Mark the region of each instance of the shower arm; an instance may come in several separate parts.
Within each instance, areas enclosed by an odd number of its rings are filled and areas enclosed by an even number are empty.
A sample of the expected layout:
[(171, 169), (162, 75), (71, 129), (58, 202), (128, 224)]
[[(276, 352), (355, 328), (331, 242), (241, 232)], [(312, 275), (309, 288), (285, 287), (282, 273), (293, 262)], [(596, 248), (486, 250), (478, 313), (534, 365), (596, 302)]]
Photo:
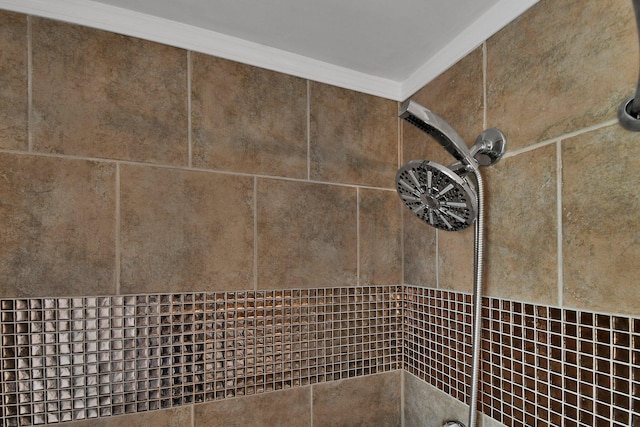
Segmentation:
[[(618, 116), (620, 124), (627, 130), (636, 131), (640, 131), (640, 73), (639, 71), (638, 83), (634, 94), (620, 105), (618, 109)], [(638, 32), (639, 46), (640, 44), (640, 0), (632, 0), (632, 4), (634, 9), (636, 23), (636, 27)]]

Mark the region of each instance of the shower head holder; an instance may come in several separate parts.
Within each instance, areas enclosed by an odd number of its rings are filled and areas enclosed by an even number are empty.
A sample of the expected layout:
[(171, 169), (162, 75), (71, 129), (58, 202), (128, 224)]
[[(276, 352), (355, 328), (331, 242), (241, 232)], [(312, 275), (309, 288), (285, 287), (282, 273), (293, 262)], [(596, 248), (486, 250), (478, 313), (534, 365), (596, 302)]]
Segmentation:
[(506, 138), (502, 131), (496, 128), (488, 128), (480, 133), (476, 139), (474, 145), (470, 148), (470, 153), (481, 167), (491, 166), (500, 160), (506, 151)]

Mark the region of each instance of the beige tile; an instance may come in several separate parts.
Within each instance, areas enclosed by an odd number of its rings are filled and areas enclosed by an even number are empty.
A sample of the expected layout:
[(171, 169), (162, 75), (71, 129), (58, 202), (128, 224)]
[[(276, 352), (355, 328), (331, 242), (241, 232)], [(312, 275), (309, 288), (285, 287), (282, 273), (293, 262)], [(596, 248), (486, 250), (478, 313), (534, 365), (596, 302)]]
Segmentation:
[(62, 427), (158, 427), (192, 427), (191, 418), (191, 407), (186, 406), (165, 410), (158, 410), (128, 415), (108, 417), (88, 420), (56, 424)]
[[(473, 286), (473, 226), (463, 231), (457, 232), (437, 231), (419, 220), (406, 209), (405, 216), (405, 282), (433, 287), (438, 283), (440, 288), (470, 292)], [(472, 52), (413, 95), (411, 99), (426, 107), (447, 121), (470, 147), (483, 129), (483, 103), (482, 48), (478, 47)], [(405, 162), (413, 159), (433, 161), (447, 166), (457, 160), (447, 153), (432, 137), (403, 121), (403, 158)], [(436, 270), (440, 274), (436, 280)]]
[(0, 11), (0, 148), (19, 150), (27, 150), (27, 110), (28, 106), (27, 87), (27, 17), (23, 15), (4, 11)]
[(469, 414), (469, 406), (411, 374), (403, 371), (404, 381), (404, 415), (405, 427), (442, 427), (446, 422), (455, 420), (460, 421), (467, 425)]
[(97, 162), (5, 154), (0, 152), (0, 258), (1, 292), (3, 297), (30, 296), (54, 296), (115, 294), (115, 165)]
[(360, 274), (359, 281), (360, 285), (369, 284), (399, 284), (402, 280), (402, 232), (401, 203), (395, 192), (381, 190), (359, 189), (359, 236)]
[(403, 251), (404, 259), (404, 283), (413, 285), (429, 287), (433, 288), (437, 287), (437, 230), (418, 218), (409, 210), (409, 209), (402, 207), (404, 224), (403, 231), (403, 237), (404, 247)]
[(225, 289), (253, 289), (253, 178), (155, 167), (122, 165), (121, 170), (121, 291), (125, 293), (158, 292)]
[[(483, 97), (482, 48), (478, 47), (412, 96), (411, 99), (437, 114), (450, 124), (469, 146), (473, 145), (476, 138), (483, 129)], [(403, 121), (403, 157), (405, 162), (414, 159), (424, 159), (433, 161), (446, 165), (452, 163), (456, 160), (442, 148), (433, 138), (409, 124)]]
[(334, 426), (379, 426), (392, 427), (401, 425), (401, 370), (387, 373), (330, 382), (319, 384), (313, 386), (313, 427)]
[(475, 223), (465, 229), (457, 232), (438, 231), (438, 288), (464, 292), (473, 292), (474, 286), (474, 261), (475, 257), (474, 246)]
[(504, 159), (490, 168), (484, 169), (486, 202), (486, 230), (485, 275), (486, 294), (492, 296), (548, 304), (557, 304), (558, 287), (557, 260), (557, 176), (556, 145), (548, 145), (532, 151)]
[(357, 284), (357, 234), (356, 189), (322, 184), (265, 179), (259, 179), (257, 188), (258, 278), (259, 289), (343, 286), (353, 286)]
[(307, 178), (307, 82), (302, 79), (234, 62), (199, 54), (193, 54), (192, 103), (193, 153), (193, 166), (220, 170), (301, 178)]
[(640, 306), (640, 293), (637, 286), (640, 275), (640, 192), (637, 187), (640, 182), (640, 152), (639, 135), (615, 125), (563, 141), (562, 159), (563, 163), (563, 221), (564, 303), (569, 306), (609, 312), (637, 314)]
[(272, 392), (245, 397), (228, 399), (221, 401), (194, 405), (194, 427), (278, 427), (282, 426), (299, 427), (311, 427), (311, 387), (300, 387), (282, 391)]
[(318, 83), (310, 83), (310, 133), (311, 179), (324, 181), (366, 185), (393, 189), (398, 155), (398, 133), (397, 102)]
[(489, 126), (501, 127), (509, 139), (509, 150), (520, 148), (613, 118), (620, 103), (631, 95), (636, 84), (638, 72), (638, 38), (631, 1), (607, 0), (586, 3), (581, 0), (542, 0), (527, 12), (493, 37), (487, 42), (488, 58), (487, 80), (488, 102), (487, 114)]
[(167, 46), (115, 34), (33, 17), (33, 127), (34, 149), (38, 151), (176, 165), (186, 165), (188, 160), (187, 121), (187, 64), (185, 51)]

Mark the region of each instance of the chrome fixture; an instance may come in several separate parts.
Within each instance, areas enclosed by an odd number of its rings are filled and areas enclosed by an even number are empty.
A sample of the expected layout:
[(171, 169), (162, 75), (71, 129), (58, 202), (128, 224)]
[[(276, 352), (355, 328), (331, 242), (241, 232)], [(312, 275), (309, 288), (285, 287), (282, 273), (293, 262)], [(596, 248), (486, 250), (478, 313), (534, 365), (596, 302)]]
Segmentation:
[[(625, 129), (633, 131), (640, 131), (640, 76), (639, 76), (635, 94), (626, 100), (619, 106), (617, 114), (620, 123)], [(640, 0), (632, 0), (632, 2), (634, 9), (639, 39), (640, 41)]]
[[(403, 203), (420, 219), (437, 228), (448, 231), (463, 230), (475, 222), (474, 247), (474, 313), (473, 328), (471, 393), (470, 400), (469, 427), (477, 427), (477, 405), (479, 389), (479, 375), (481, 324), (481, 316), (484, 240), (484, 216), (483, 181), (478, 168), (495, 164), (503, 155), (506, 149), (506, 138), (499, 129), (487, 129), (478, 136), (472, 148), (468, 149), (466, 143), (444, 119), (422, 106), (409, 100), (402, 105), (399, 116), (430, 135), (458, 161), (446, 167), (434, 162), (423, 160), (412, 160), (400, 168), (396, 175), (396, 188)], [(450, 427), (465, 427), (458, 421), (451, 421), (444, 425)], [(471, 173), (475, 178), (475, 186), (468, 178)]]

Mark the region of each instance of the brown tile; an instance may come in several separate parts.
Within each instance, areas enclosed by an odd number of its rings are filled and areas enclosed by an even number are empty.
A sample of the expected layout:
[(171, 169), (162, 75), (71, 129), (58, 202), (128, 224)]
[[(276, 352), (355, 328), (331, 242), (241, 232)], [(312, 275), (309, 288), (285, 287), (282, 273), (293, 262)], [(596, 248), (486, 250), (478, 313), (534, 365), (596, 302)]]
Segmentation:
[(0, 11), (0, 148), (19, 150), (27, 150), (27, 110), (28, 106), (27, 87), (27, 16), (4, 11)]
[(115, 165), (97, 162), (5, 154), (0, 154), (0, 241), (0, 273), (2, 277), (1, 294), (6, 297), (25, 296), (55, 296), (111, 294), (115, 293)]
[(429, 287), (433, 288), (437, 287), (437, 230), (418, 218), (407, 208), (403, 206), (403, 237), (404, 247), (403, 251), (404, 259), (404, 283), (409, 284)]
[[(453, 233), (437, 231), (419, 220), (407, 210), (405, 216), (405, 282), (435, 287), (437, 282), (441, 288), (469, 292), (473, 286), (473, 226), (463, 231)], [(482, 129), (483, 87), (482, 64), (482, 50), (480, 46), (413, 95), (411, 99), (434, 112), (448, 122), (465, 141), (470, 147)], [(424, 159), (447, 165), (456, 162), (454, 158), (448, 153), (431, 137), (408, 123), (403, 122), (403, 158), (405, 162), (414, 159)], [(436, 262), (438, 266), (439, 277), (436, 283)], [(436, 232), (438, 253), (436, 258)]]
[(610, 0), (586, 3), (580, 0), (542, 0), (522, 16), (487, 41), (488, 60), (487, 75), (487, 114), (489, 126), (501, 127), (509, 139), (509, 150), (516, 149), (614, 118), (617, 106), (632, 94), (637, 81), (638, 47), (637, 31), (631, 2)]
[(558, 287), (557, 268), (557, 186), (556, 145), (548, 145), (526, 153), (504, 159), (492, 167), (482, 170), (485, 180), (486, 222), (485, 280), (487, 295), (546, 304), (557, 304)]
[[(482, 130), (483, 120), (483, 97), (482, 48), (480, 47), (470, 53), (435, 79), (413, 95), (410, 98), (445, 119), (465, 141), (470, 147)], [(433, 161), (446, 165), (452, 163), (456, 160), (449, 154), (432, 138), (413, 126), (403, 121), (403, 158), (405, 162), (414, 159), (424, 159)]]
[(404, 419), (406, 427), (442, 427), (447, 421), (458, 420), (467, 423), (469, 410), (468, 406), (433, 386), (421, 380), (408, 372), (403, 372), (404, 380), (404, 393), (405, 399), (404, 406)]
[(122, 165), (121, 170), (121, 292), (126, 293), (157, 292), (226, 289), (253, 289), (253, 178), (154, 167)]
[(33, 17), (33, 122), (34, 149), (38, 151), (176, 165), (186, 165), (188, 160), (187, 122), (187, 72), (186, 51), (116, 34)]
[(359, 281), (360, 285), (369, 284), (399, 284), (402, 280), (402, 246), (401, 235), (402, 231), (401, 204), (399, 199), (395, 192), (379, 190), (359, 189), (359, 212), (360, 216), (359, 223), (360, 229), (359, 233), (360, 275)]
[(234, 62), (199, 54), (193, 54), (192, 103), (193, 151), (193, 165), (197, 167), (238, 172), (283, 176), (297, 178), (307, 178), (307, 82), (302, 79)]
[(401, 425), (400, 389), (402, 371), (392, 372), (313, 385), (313, 427), (332, 426), (384, 426), (389, 427)]
[(397, 102), (318, 83), (311, 83), (310, 94), (310, 131), (311, 179), (315, 180), (366, 185), (393, 189), (398, 157), (398, 133)]
[(258, 285), (259, 289), (342, 286), (354, 286), (357, 281), (357, 236), (356, 189), (322, 184), (264, 179), (259, 179), (257, 188), (258, 248)]
[(567, 305), (605, 311), (637, 314), (640, 303), (640, 295), (637, 289), (637, 281), (640, 276), (640, 241), (637, 234), (640, 229), (640, 198), (638, 188), (640, 180), (640, 146), (637, 133), (626, 131), (617, 124), (563, 141), (563, 247), (564, 269), (564, 300)]
[(108, 417), (88, 420), (71, 422), (58, 424), (62, 427), (146, 427), (150, 426), (157, 427), (192, 427), (191, 418), (191, 407), (185, 406), (172, 409), (164, 410), (158, 410), (128, 415)]
[(438, 231), (438, 288), (464, 292), (473, 292), (474, 282), (474, 243), (475, 223), (465, 229), (457, 232)]
[(233, 427), (254, 427), (311, 426), (311, 410), (310, 387), (302, 387), (281, 391), (273, 392), (203, 404), (194, 405), (194, 427), (212, 427), (216, 426)]

